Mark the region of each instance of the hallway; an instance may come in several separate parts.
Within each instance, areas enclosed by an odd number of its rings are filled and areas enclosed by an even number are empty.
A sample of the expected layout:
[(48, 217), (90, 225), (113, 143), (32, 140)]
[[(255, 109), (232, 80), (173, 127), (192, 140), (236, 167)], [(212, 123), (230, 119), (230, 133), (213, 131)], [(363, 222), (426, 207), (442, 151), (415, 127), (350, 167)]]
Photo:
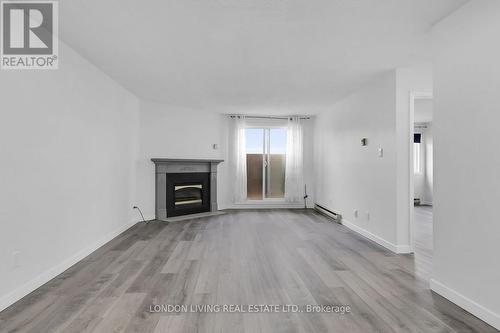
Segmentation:
[(414, 206), (414, 242), (415, 274), (428, 281), (431, 276), (432, 270), (433, 240), (433, 206)]

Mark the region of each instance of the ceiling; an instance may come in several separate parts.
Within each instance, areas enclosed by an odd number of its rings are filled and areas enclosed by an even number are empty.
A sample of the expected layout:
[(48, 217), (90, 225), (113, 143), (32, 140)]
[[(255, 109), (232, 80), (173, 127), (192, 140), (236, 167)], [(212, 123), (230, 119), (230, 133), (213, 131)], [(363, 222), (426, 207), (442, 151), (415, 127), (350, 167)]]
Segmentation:
[(63, 40), (117, 81), (144, 100), (223, 112), (282, 114), (313, 114), (327, 107), (378, 73), (397, 67), (423, 63), (429, 61), (429, 30), (432, 25), (463, 4), (465, 0), (150, 0), (74, 0), (60, 2), (60, 35)]

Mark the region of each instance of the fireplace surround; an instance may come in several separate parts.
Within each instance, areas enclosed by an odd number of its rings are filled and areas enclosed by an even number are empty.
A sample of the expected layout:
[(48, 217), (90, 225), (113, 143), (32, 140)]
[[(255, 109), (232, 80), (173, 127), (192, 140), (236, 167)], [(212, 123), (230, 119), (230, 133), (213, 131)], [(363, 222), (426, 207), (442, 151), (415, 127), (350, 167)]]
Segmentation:
[(170, 217), (207, 212), (215, 212), (218, 210), (217, 199), (217, 166), (224, 160), (198, 159), (181, 159), (153, 158), (152, 161), (155, 165), (155, 214), (157, 220), (167, 221)]

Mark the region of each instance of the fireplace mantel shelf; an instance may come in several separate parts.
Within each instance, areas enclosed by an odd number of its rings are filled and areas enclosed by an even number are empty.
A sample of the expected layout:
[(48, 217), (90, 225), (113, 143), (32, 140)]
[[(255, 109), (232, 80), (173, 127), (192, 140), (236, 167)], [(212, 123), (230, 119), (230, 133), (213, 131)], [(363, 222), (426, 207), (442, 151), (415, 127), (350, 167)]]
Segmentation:
[(189, 159), (169, 158), (152, 158), (151, 161), (155, 163), (170, 163), (168, 162), (175, 163), (184, 163), (182, 162), (191, 163), (220, 163), (224, 161), (225, 160), (215, 159)]

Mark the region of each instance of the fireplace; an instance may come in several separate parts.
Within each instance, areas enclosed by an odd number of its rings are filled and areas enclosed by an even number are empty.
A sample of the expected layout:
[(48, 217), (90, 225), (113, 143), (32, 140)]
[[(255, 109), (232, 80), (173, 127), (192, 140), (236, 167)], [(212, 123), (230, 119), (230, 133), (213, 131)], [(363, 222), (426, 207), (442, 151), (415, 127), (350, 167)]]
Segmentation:
[(167, 217), (206, 212), (210, 212), (210, 173), (167, 173), (166, 176), (166, 196), (165, 194), (167, 213)]
[(151, 160), (155, 163), (155, 193), (156, 219), (169, 222), (168, 218), (183, 215), (218, 211), (217, 196), (217, 166), (222, 160), (180, 159), (155, 158)]

